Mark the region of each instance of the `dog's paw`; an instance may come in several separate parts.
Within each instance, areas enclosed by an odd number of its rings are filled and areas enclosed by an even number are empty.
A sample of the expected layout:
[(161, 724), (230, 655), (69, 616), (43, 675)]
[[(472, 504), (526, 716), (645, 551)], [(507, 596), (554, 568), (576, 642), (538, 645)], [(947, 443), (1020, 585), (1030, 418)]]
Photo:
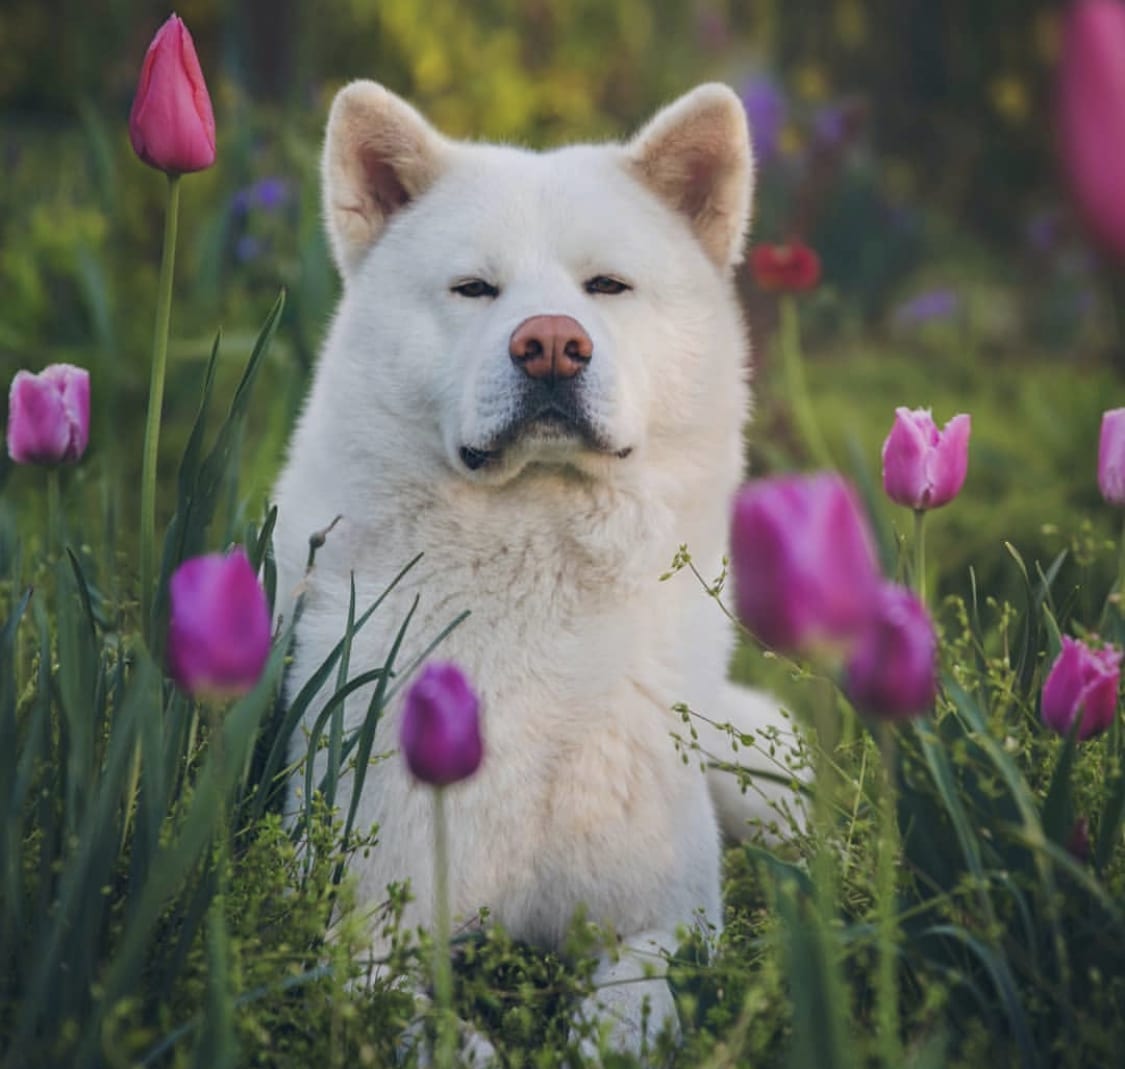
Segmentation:
[(616, 984), (610, 983), (601, 987), (583, 1001), (571, 1033), (572, 1042), (584, 1060), (592, 1065), (601, 1065), (603, 1053), (614, 1052), (634, 1057), (646, 1065), (659, 1065), (658, 1049), (679, 1045), (681, 1038), (680, 1023), (673, 995), (665, 980), (658, 978), (649, 980), (628, 979)]
[[(433, 1045), (427, 1030), (427, 1021), (422, 1016), (413, 1022), (402, 1035), (397, 1048), (396, 1065), (402, 1069), (430, 1069), (433, 1063)], [(499, 1056), (490, 1040), (466, 1022), (458, 1021), (458, 1065), (472, 1067), (476, 1069), (492, 1069), (500, 1064)]]

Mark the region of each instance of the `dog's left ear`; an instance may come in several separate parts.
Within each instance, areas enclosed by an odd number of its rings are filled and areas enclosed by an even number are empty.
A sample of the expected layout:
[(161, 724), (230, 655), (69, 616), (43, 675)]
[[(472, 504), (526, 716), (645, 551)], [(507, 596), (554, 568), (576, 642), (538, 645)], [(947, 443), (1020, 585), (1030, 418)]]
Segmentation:
[(740, 262), (749, 221), (753, 188), (753, 164), (746, 116), (739, 97), (727, 86), (713, 83), (700, 86), (659, 112), (626, 147), (629, 168), (636, 177), (675, 210), (685, 215), (708, 256), (723, 270)]

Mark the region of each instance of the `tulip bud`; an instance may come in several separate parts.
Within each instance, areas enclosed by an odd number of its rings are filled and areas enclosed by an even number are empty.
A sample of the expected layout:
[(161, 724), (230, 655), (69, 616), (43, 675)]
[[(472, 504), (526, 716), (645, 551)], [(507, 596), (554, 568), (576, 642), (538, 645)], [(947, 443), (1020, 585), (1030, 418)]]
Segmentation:
[(1056, 120), (1061, 161), (1079, 210), (1094, 240), (1113, 258), (1125, 263), (1125, 128), (1125, 5), (1118, 0), (1080, 0), (1070, 5), (1065, 15), (1056, 88)]
[(737, 612), (744, 625), (764, 644), (779, 651), (805, 652), (820, 645), (849, 645), (872, 620), (880, 582), (871, 534), (850, 487), (839, 475), (823, 473), (811, 476), (790, 476), (764, 480), (741, 489), (734, 503), (731, 539), (731, 564)]
[(146, 54), (129, 121), (130, 138), (136, 154), (148, 165), (171, 174), (180, 174), (206, 169), (216, 161), (215, 126), (211, 102), (191, 36), (181, 19), (173, 14), (157, 32)]
[(1125, 407), (1104, 412), (1102, 419), (1099, 443), (1097, 478), (1100, 491), (1107, 503), (1120, 507), (1125, 506)]
[(758, 245), (751, 250), (750, 257), (751, 272), (758, 286), (767, 292), (798, 292), (810, 290), (819, 283), (821, 272), (820, 258), (814, 250), (800, 241), (793, 241), (788, 243), (775, 245)]
[(244, 550), (238, 546), (228, 554), (212, 554), (188, 559), (177, 568), (170, 580), (170, 618), (167, 647), (169, 674), (181, 689), (192, 695), (219, 698), (246, 693), (258, 682), (270, 653), (270, 618), (266, 595)]
[(919, 599), (909, 589), (887, 582), (880, 590), (875, 618), (861, 638), (847, 666), (845, 691), (859, 712), (881, 719), (903, 719), (921, 715), (933, 708), (936, 691), (936, 636), (930, 616)]
[(1077, 738), (1084, 740), (1107, 729), (1112, 722), (1116, 711), (1122, 653), (1112, 646), (1094, 650), (1078, 640), (1065, 635), (1062, 639), (1062, 650), (1049, 671), (1041, 695), (1041, 711), (1044, 722), (1062, 736), (1069, 733), (1076, 717), (1082, 716)]
[(479, 721), (479, 701), (461, 669), (453, 663), (431, 663), (425, 667), (409, 689), (405, 698), (400, 733), (400, 745), (410, 770), (417, 779), (434, 786), (446, 786), (475, 774), (481, 762), (483, 749)]
[(66, 364), (49, 365), (38, 375), (25, 371), (17, 372), (10, 386), (7, 443), (10, 458), (17, 463), (53, 464), (80, 459), (88, 443), (90, 415), (90, 379), (87, 370)]
[(931, 509), (946, 504), (958, 494), (966, 478), (968, 463), (968, 446), (971, 427), (970, 415), (955, 415), (940, 432), (937, 428), (928, 409), (919, 409), (912, 411), (900, 406), (896, 411), (895, 421), (882, 449), (884, 489), (889, 497), (897, 503), (916, 510)]

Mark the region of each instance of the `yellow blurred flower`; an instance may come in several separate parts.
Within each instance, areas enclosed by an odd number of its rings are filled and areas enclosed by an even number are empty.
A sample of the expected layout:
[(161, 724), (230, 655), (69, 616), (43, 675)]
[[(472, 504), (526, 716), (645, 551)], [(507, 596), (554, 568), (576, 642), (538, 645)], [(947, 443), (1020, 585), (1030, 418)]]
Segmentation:
[(824, 68), (817, 63), (806, 63), (797, 69), (793, 83), (798, 96), (810, 102), (817, 102), (825, 100), (829, 94), (829, 81)]
[(838, 0), (834, 8), (834, 23), (836, 33), (841, 43), (848, 48), (857, 48), (866, 42), (868, 37), (868, 25), (866, 12), (859, 0)]
[(988, 88), (993, 109), (1003, 118), (1013, 124), (1021, 124), (1027, 119), (1030, 112), (1030, 100), (1026, 85), (1023, 80), (1013, 75), (1003, 75), (993, 80)]

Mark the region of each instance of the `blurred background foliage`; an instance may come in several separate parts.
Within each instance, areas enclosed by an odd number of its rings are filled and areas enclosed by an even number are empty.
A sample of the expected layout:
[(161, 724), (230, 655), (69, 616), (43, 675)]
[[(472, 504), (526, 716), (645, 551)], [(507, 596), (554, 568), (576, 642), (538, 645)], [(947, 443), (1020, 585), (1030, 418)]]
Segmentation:
[[(230, 385), (279, 286), (288, 289), (286, 315), (266, 373), (271, 404), (257, 406), (244, 451), (244, 493), (261, 502), (274, 471), (339, 286), (320, 233), (317, 173), (320, 135), (331, 94), (351, 77), (373, 76), (408, 98), (450, 134), (544, 145), (563, 139), (623, 136), (663, 102), (704, 79), (726, 80), (746, 101), (760, 161), (756, 241), (804, 236), (824, 257), (824, 283), (801, 306), (814, 403), (841, 464), (878, 483), (878, 450), (896, 405), (931, 406), (940, 425), (958, 410), (974, 415), (971, 474), (957, 509), (931, 524), (932, 555), (947, 591), (964, 586), (970, 563), (983, 583), (1011, 574), (1001, 541), (1015, 542), (1029, 560), (1048, 559), (1063, 545), (1092, 546), (1112, 533), (1094, 481), (1098, 417), (1122, 399), (1115, 275), (1085, 244), (1059, 183), (1053, 152), (1050, 91), (1061, 6), (1056, 0), (604, 0), (320, 0), (185, 0), (177, 9), (192, 30), (215, 104), (220, 162), (185, 183), (163, 460), (172, 479), (214, 332), (221, 324)], [(90, 461), (68, 473), (69, 490), (105, 519), (109, 544), (128, 553), (145, 394), (163, 203), (163, 178), (134, 159), (125, 125), (144, 49), (169, 9), (148, 0), (6, 0), (0, 11), (0, 376), (64, 359), (94, 372), (95, 424)], [(803, 463), (773, 381), (773, 304), (744, 272), (738, 276), (755, 331), (759, 418), (751, 433), (753, 474)], [(29, 514), (39, 509), (35, 473), (0, 470)], [(890, 537), (909, 520), (876, 502)]]

